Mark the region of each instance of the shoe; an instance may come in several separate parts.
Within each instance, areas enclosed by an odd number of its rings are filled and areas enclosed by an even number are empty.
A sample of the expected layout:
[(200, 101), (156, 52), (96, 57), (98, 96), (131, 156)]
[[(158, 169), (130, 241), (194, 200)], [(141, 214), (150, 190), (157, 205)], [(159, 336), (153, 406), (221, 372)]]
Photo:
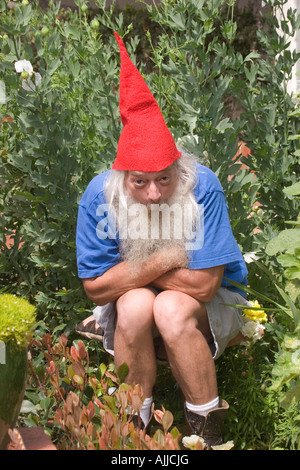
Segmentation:
[(104, 332), (102, 328), (99, 326), (95, 319), (93, 315), (84, 320), (79, 324), (75, 327), (75, 331), (79, 334), (89, 339), (98, 341), (102, 342), (103, 340), (103, 336)]
[(186, 419), (190, 429), (191, 434), (195, 434), (203, 438), (206, 444), (208, 450), (211, 446), (220, 445), (223, 443), (222, 434), (222, 429), (229, 406), (225, 400), (220, 399), (219, 408), (215, 409), (211, 411), (205, 416), (198, 415), (192, 412), (185, 407), (185, 413)]
[(138, 415), (134, 415), (131, 420), (134, 426), (134, 428), (143, 430), (145, 429), (145, 425), (142, 419)]

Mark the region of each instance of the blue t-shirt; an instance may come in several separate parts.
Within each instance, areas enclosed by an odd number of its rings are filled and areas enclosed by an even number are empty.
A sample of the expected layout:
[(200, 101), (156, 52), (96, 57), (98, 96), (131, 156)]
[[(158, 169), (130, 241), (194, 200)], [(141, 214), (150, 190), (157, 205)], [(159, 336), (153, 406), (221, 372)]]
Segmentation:
[[(233, 235), (228, 215), (228, 209), (223, 190), (217, 177), (211, 170), (204, 166), (197, 164), (197, 184), (194, 190), (195, 200), (203, 209), (203, 235), (198, 249), (188, 249), (189, 269), (200, 269), (225, 265), (224, 276), (242, 284), (247, 285), (247, 269), (241, 252)], [(104, 188), (105, 182), (109, 174), (109, 170), (92, 179), (83, 195), (79, 205), (76, 240), (78, 273), (80, 278), (88, 278), (100, 276), (107, 270), (121, 261), (118, 236), (99, 236), (99, 227), (103, 228), (107, 221), (108, 207), (106, 212)], [(233, 286), (223, 278), (222, 286), (246, 296), (245, 292)]]

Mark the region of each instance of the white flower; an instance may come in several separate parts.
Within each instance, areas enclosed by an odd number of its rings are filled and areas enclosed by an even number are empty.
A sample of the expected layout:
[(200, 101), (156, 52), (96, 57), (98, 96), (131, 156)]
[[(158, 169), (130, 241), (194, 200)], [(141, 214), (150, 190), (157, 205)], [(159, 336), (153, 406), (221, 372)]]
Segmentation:
[(258, 260), (258, 256), (256, 256), (256, 252), (249, 252), (244, 254), (244, 261), (248, 264), (254, 261), (254, 260)]
[(194, 435), (183, 437), (182, 442), (184, 446), (192, 450), (195, 450), (196, 448), (197, 443), (201, 443), (202, 446), (205, 447), (205, 444), (204, 439), (197, 435), (193, 434)]
[(17, 73), (21, 73), (23, 78), (22, 83), (22, 88), (26, 90), (27, 91), (35, 91), (36, 87), (37, 86), (38, 86), (41, 80), (41, 76), (38, 72), (34, 72), (32, 64), (27, 60), (23, 59), (16, 62), (15, 63), (15, 69)]
[(28, 74), (33, 74), (33, 68), (31, 63), (27, 60), (20, 60), (14, 63), (16, 72), (21, 73), (24, 71), (30, 73)]
[(232, 441), (228, 441), (225, 443), (220, 445), (212, 446), (211, 446), (213, 450), (231, 450), (234, 446), (234, 442)]
[(262, 324), (257, 321), (246, 321), (244, 325), (241, 330), (242, 334), (246, 337), (249, 338), (249, 341), (242, 341), (241, 344), (249, 348), (250, 344), (254, 344), (257, 340), (260, 340), (264, 333), (265, 328)]

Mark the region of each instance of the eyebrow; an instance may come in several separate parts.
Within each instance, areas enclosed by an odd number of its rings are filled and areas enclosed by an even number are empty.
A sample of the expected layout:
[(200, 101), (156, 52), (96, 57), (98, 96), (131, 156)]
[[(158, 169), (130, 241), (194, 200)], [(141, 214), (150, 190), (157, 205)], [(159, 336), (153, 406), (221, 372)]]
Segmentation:
[[(147, 176), (147, 172), (132, 171), (131, 174), (133, 176), (137, 176), (141, 177), (143, 176)], [(158, 175), (162, 174), (171, 170), (167, 169), (165, 169), (163, 170), (159, 172), (158, 171)]]

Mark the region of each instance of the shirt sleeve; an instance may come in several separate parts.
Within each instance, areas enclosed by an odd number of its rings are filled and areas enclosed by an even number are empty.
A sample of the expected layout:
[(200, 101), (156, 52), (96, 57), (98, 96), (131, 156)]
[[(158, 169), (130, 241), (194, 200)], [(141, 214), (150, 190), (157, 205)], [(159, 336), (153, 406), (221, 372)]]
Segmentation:
[(200, 203), (200, 229), (203, 234), (199, 238), (201, 241), (201, 246), (195, 244), (195, 249), (188, 250), (189, 256), (189, 269), (201, 269), (218, 266), (239, 260), (240, 256), (240, 251), (233, 235), (228, 215), (228, 210), (224, 193), (218, 189), (212, 191), (208, 191), (198, 203)]
[(77, 224), (76, 241), (78, 274), (80, 278), (87, 278), (99, 276), (109, 269), (120, 262), (120, 256), (117, 242), (113, 232), (107, 230), (108, 226), (107, 211), (105, 211), (105, 202), (95, 199), (89, 206), (79, 205)]

